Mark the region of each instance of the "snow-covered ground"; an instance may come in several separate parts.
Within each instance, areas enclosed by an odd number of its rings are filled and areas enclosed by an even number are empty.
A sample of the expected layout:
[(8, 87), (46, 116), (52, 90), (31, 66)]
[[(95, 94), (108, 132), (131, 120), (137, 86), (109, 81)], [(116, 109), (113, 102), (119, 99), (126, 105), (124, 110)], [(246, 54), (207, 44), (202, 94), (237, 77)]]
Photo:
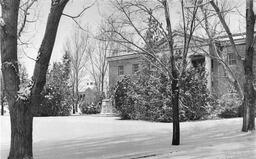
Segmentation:
[[(160, 123), (140, 121), (134, 121), (120, 120), (116, 117), (84, 116), (71, 116), (69, 117), (54, 117), (34, 118), (34, 159), (82, 159), (89, 158), (104, 159), (111, 158), (115, 159), (126, 158), (150, 158), (154, 159), (161, 158), (187, 159), (188, 158), (195, 159), (200, 158), (215, 159), (256, 159), (256, 133), (241, 133), (242, 118), (219, 120), (215, 120), (191, 122), (185, 122), (181, 123), (181, 146), (171, 146), (172, 123)], [(1, 159), (7, 158), (9, 149), (10, 135), (10, 131), (9, 116), (0, 117), (1, 123), (0, 137), (1, 151)]]

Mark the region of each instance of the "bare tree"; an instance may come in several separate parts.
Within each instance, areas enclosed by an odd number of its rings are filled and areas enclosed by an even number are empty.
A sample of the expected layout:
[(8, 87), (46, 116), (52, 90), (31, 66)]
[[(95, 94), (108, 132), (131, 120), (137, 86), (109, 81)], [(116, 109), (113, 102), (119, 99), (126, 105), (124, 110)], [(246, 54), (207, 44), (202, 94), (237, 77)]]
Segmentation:
[(81, 83), (84, 76), (85, 76), (85, 72), (86, 70), (85, 68), (89, 53), (91, 48), (90, 49), (89, 37), (90, 39), (88, 31), (87, 32), (79, 30), (79, 28), (76, 28), (75, 32), (74, 32), (72, 37), (66, 42), (66, 51), (69, 52), (71, 59), (71, 80), (73, 91), (74, 105), (73, 109), (73, 113), (77, 112), (78, 111), (79, 91), (80, 86), (81, 88)]
[[(182, 48), (182, 58), (181, 67), (178, 68), (178, 62), (175, 57), (175, 45), (180, 45), (174, 42), (174, 37), (175, 35), (173, 31), (170, 19), (169, 6), (167, 0), (158, 1), (158, 3), (153, 2), (139, 1), (134, 1), (130, 2), (126, 1), (121, 1), (116, 0), (114, 4), (118, 10), (119, 20), (108, 19), (108, 22), (112, 27), (110, 31), (111, 32), (115, 33), (116, 37), (113, 41), (127, 47), (145, 58), (150, 61), (152, 59), (157, 63), (150, 62), (168, 78), (168, 82), (171, 84), (171, 88), (167, 91), (170, 92), (168, 96), (171, 100), (169, 107), (172, 107), (173, 113), (173, 136), (172, 145), (179, 145), (180, 143), (179, 111), (179, 102), (180, 98), (179, 94), (181, 77), (182, 77), (187, 66), (187, 55), (189, 50), (189, 46), (195, 29), (195, 16), (198, 9), (196, 0), (187, 3), (192, 4), (193, 8), (185, 9), (184, 6), (185, 6), (184, 1), (181, 1), (182, 18), (183, 30), (181, 30), (182, 35), (183, 39)], [(150, 42), (145, 38), (146, 30), (145, 20), (141, 19), (136, 21), (136, 17), (140, 14), (140, 18), (143, 17), (151, 17), (159, 27), (161, 37), (153, 43), (160, 43), (160, 39), (165, 42), (166, 46), (162, 49), (157, 49), (153, 48)], [(161, 52), (168, 55), (168, 63), (163, 63), (160, 59), (158, 55), (159, 52)], [(159, 9), (163, 15), (164, 14), (165, 19), (162, 19), (153, 13), (159, 12)], [(191, 10), (193, 14), (188, 14), (187, 10)], [(166, 27), (162, 26), (165, 22)]]
[(18, 37), (21, 44), (25, 44), (24, 43), (20, 38), (25, 29), (27, 24), (35, 22), (37, 18), (36, 19), (36, 15), (35, 13), (34, 17), (30, 18), (32, 7), (36, 2), (38, 0), (22, 0), (19, 2), (21, 2), (19, 7), (20, 13), (19, 11), (18, 24)]
[(1, 115), (4, 115), (4, 96), (5, 98), (4, 91), (4, 85), (1, 71), (0, 74), (0, 97), (1, 111)]
[[(240, 81), (239, 81), (237, 73), (231, 68), (227, 62), (226, 57), (226, 56), (222, 54), (222, 51), (220, 46), (219, 45), (218, 38), (222, 35), (227, 31), (231, 34), (229, 29), (225, 21), (225, 15), (229, 14), (236, 7), (232, 7), (225, 1), (222, 2), (224, 3), (219, 3), (218, 6), (214, 4), (218, 11), (218, 13), (211, 9), (211, 5), (207, 5), (213, 2), (211, 0), (209, 3), (205, 3), (202, 5), (200, 5), (201, 14), (198, 12), (197, 16), (196, 14), (196, 19), (198, 23), (200, 29), (199, 30), (200, 33), (195, 33), (203, 39), (206, 39), (205, 42), (209, 48), (208, 47), (204, 47), (200, 44), (193, 40), (193, 45), (198, 46), (191, 50), (195, 52), (203, 52), (206, 56), (208, 58), (213, 60), (208, 63), (213, 63), (216, 61), (221, 64), (222, 68), (224, 71), (225, 76), (223, 76), (226, 80), (224, 81), (231, 84), (237, 92), (240, 98), (243, 99), (243, 92)], [(208, 75), (210, 79), (211, 81), (212, 79), (212, 73), (209, 69)], [(236, 48), (232, 46), (232, 48), (236, 54), (239, 54)], [(225, 26), (226, 26), (224, 30), (222, 30), (222, 23), (225, 22)], [(221, 16), (222, 20), (220, 21), (218, 17)], [(233, 42), (232, 42), (234, 45), (235, 41), (234, 43), (233, 37), (231, 37)], [(237, 60), (241, 61), (241, 57)], [(211, 84), (211, 82), (208, 83)]]
[(95, 39), (96, 41), (96, 50), (95, 48), (94, 52), (90, 52), (89, 57), (90, 55), (90, 61), (91, 67), (92, 67), (90, 72), (95, 82), (96, 86), (98, 92), (104, 93), (104, 88), (106, 81), (105, 79), (107, 72), (108, 65), (107, 58), (113, 51), (115, 47), (115, 44), (110, 40), (113, 39), (113, 35), (111, 32), (107, 33), (104, 31), (108, 30), (108, 27), (110, 27), (106, 24), (101, 24), (100, 29), (99, 27), (99, 32)]
[(97, 41), (96, 47), (97, 49), (93, 52), (91, 51), (89, 55), (90, 63), (92, 68), (91, 69), (90, 73), (93, 78), (96, 85), (97, 91), (103, 93), (104, 91), (105, 75), (106, 77), (108, 63), (107, 62), (107, 58), (109, 46), (109, 42), (105, 41)]
[(33, 113), (38, 109), (39, 97), (46, 81), (46, 75), (56, 36), (61, 16), (65, 7), (69, 0), (52, 0), (44, 35), (38, 54), (36, 61), (32, 80), (28, 86), (24, 88), (20, 86), (19, 69), (18, 65), (17, 52), (18, 27), (18, 19), (20, 3), (20, 0), (1, 0), (2, 14), (0, 21), (1, 30), (0, 31), (1, 53), (2, 72), (6, 95), (10, 111), (11, 125), (11, 139), (9, 159), (16, 159), (33, 158), (32, 142), (33, 122)]
[(63, 10), (68, 0), (62, 1), (52, 1), (51, 10), (48, 19), (45, 35), (42, 43), (40, 48), (33, 76), (33, 82), (29, 88), (29, 94), (24, 94), (24, 91), (20, 90), (19, 86), (20, 82), (19, 78), (17, 56), (17, 29), (18, 17), (19, 5), (20, 1), (1, 1), (3, 19), (3, 23), (1, 25), (1, 41), (2, 69), (6, 93), (7, 98), (10, 111), (11, 121), (11, 128), (12, 132), (11, 137), (11, 147), (9, 157), (10, 159), (23, 158), (31, 158), (33, 156), (32, 147), (32, 134), (33, 124), (32, 107), (36, 107), (38, 101), (38, 97), (44, 86), (46, 73), (56, 35), (59, 22)]
[(253, 82), (255, 78), (253, 71), (253, 62), (255, 54), (254, 49), (254, 45), (256, 38), (255, 36), (254, 38), (255, 15), (253, 9), (253, 0), (247, 0), (246, 3), (246, 45), (244, 65), (245, 78), (244, 89), (245, 96), (244, 97), (244, 107), (243, 122), (242, 131), (243, 131), (247, 132), (248, 130), (253, 131), (251, 130), (255, 130), (255, 104), (256, 100), (255, 98), (256, 94), (256, 90), (254, 89)]
[(240, 94), (241, 99), (242, 97), (243, 103), (243, 122), (242, 131), (248, 132), (246, 131), (251, 130), (249, 131), (255, 130), (255, 95), (255, 91), (253, 83), (255, 79), (253, 71), (254, 45), (256, 37), (254, 36), (255, 16), (253, 10), (253, 0), (247, 0), (246, 3), (246, 44), (245, 57), (243, 58), (239, 53), (235, 44), (232, 33), (231, 33), (229, 28), (220, 11), (218, 7), (214, 2), (215, 1), (210, 1), (210, 3), (216, 12), (226, 33), (227, 33), (229, 39), (234, 53), (236, 53), (237, 58), (243, 65), (244, 73), (245, 77), (245, 81), (243, 84), (243, 91), (239, 83), (236, 79), (235, 75), (232, 74), (232, 71), (229, 71), (235, 80), (234, 81), (234, 85)]

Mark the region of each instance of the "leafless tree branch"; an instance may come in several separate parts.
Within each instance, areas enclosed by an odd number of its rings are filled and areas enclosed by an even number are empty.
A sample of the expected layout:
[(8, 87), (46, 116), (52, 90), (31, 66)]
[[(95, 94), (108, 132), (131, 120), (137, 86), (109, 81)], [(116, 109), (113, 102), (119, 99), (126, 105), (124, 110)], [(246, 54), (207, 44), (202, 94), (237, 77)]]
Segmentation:
[[(30, 15), (29, 10), (37, 0), (28, 0), (22, 4), (19, 8), (20, 8), (21, 11), (22, 9), (23, 15), (24, 17), (22, 23), (21, 21), (21, 26), (18, 31), (18, 37), (20, 37), (22, 32), (23, 32), (24, 28), (25, 28), (26, 22), (35, 22), (33, 21), (27, 20), (29, 13)], [(24, 7), (26, 8), (23, 8)]]
[(93, 3), (88, 6), (84, 8), (83, 9), (81, 12), (74, 16), (64, 13), (62, 15), (72, 19), (77, 25), (81, 30), (86, 31), (88, 31), (82, 27), (76, 19), (82, 16), (84, 12), (90, 8), (95, 4), (97, 0), (95, 0)]

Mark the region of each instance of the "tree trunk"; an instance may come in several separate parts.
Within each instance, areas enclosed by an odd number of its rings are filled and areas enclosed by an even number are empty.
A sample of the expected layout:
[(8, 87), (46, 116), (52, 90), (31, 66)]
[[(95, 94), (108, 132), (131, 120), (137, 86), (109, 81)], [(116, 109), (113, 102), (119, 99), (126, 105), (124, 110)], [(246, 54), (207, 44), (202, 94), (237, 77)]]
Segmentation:
[(1, 28), (0, 30), (1, 54), (2, 71), (4, 84), (5, 88), (5, 94), (7, 98), (8, 103), (10, 112), (11, 126), (11, 143), (9, 157), (8, 159), (28, 159), (33, 157), (32, 142), (33, 118), (34, 104), (38, 105), (38, 97), (42, 90), (45, 84), (46, 74), (51, 55), (55, 40), (60, 18), (62, 14), (64, 8), (68, 0), (56, 0), (52, 1), (51, 10), (48, 17), (46, 29), (45, 33), (39, 52), (36, 62), (33, 77), (32, 79), (33, 83), (32, 87), (28, 88), (32, 92), (26, 96), (22, 96), (22, 92), (17, 93), (20, 89), (19, 86), (20, 82), (19, 77), (19, 72), (17, 56), (17, 30), (18, 16), (19, 6), (20, 0), (1, 0), (2, 14), (2, 19), (0, 24)]
[(172, 29), (170, 19), (169, 7), (168, 2), (167, 0), (163, 0), (162, 3), (164, 7), (165, 13), (165, 18), (167, 27), (168, 35), (168, 44), (170, 51), (169, 68), (171, 71), (171, 75), (168, 80), (172, 80), (172, 86), (171, 90), (172, 94), (171, 95), (171, 99), (173, 115), (173, 134), (172, 145), (179, 145), (180, 143), (180, 133), (179, 114), (179, 97), (178, 78), (178, 71), (176, 67), (174, 56), (173, 41)]
[[(0, 99), (1, 101), (0, 100), (1, 108), (1, 114), (3, 117), (4, 113), (4, 97), (5, 97), (4, 93), (4, 89), (1, 88), (0, 92), (1, 91)], [(1, 87), (3, 87), (3, 83), (1, 81)], [(1, 80), (2, 80), (2, 79), (1, 78)]]
[(0, 82), (1, 86), (0, 84), (0, 89), (1, 93), (0, 91), (0, 98), (1, 110), (1, 114), (3, 117), (4, 113), (4, 97), (5, 97), (4, 93), (4, 89), (2, 75), (0, 71), (0, 76), (1, 74), (0, 78)]
[(179, 89), (178, 86), (177, 88), (178, 80), (174, 79), (172, 82), (172, 103), (173, 119), (173, 134), (172, 145), (179, 145), (180, 143), (180, 131), (179, 114)]
[(72, 84), (72, 113), (75, 114), (75, 94), (74, 85), (74, 81)]
[(101, 90), (102, 94), (104, 90), (104, 75), (105, 77), (104, 73), (102, 73), (101, 78)]
[(253, 44), (254, 38), (254, 34), (255, 16), (253, 10), (253, 0), (247, 0), (246, 3), (246, 49), (244, 65), (245, 76), (244, 91), (244, 100), (243, 107), (244, 105), (243, 112), (243, 122), (242, 131), (246, 132), (250, 130), (250, 131), (255, 130), (255, 98), (256, 94), (253, 85), (254, 76), (253, 73), (253, 64), (254, 46), (253, 48), (254, 42)]
[(78, 80), (79, 76), (77, 75), (79, 75), (78, 71), (76, 71), (76, 75), (75, 82), (76, 83), (75, 86), (75, 112), (78, 112), (78, 108), (79, 94), (78, 85), (79, 87), (79, 78)]
[(18, 15), (19, 5), (20, 1), (16, 0), (10, 0), (8, 1), (1, 1), (2, 13), (3, 22), (1, 22), (1, 31), (0, 29), (1, 35), (0, 41), (1, 45), (1, 54), (2, 72), (6, 95), (9, 107), (10, 112), (11, 126), (11, 141), (10, 148), (9, 159), (22, 159), (25, 157), (32, 157), (32, 119), (30, 111), (26, 110), (27, 108), (18, 98), (18, 93), (20, 83), (19, 78), (19, 74), (17, 56), (17, 31)]
[(3, 117), (4, 113), (4, 104), (3, 97), (2, 96), (4, 95), (1, 95), (1, 114)]
[(11, 127), (11, 145), (8, 159), (21, 159), (28, 158), (28, 159), (32, 158), (33, 154), (32, 149), (32, 139), (33, 119), (31, 111), (31, 104), (22, 100), (19, 100), (19, 101), (10, 106)]

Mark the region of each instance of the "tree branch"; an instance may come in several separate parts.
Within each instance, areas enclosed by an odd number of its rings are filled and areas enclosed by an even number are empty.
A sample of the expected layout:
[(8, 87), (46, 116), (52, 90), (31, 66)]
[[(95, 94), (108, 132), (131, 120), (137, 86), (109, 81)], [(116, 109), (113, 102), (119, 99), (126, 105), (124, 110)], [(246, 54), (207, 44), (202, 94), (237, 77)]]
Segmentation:
[(92, 4), (86, 7), (78, 14), (74, 16), (67, 14), (63, 13), (62, 15), (72, 19), (78, 26), (81, 30), (86, 31), (88, 31), (82, 27), (76, 19), (82, 16), (85, 11), (90, 8), (95, 4), (97, 0), (95, 0)]
[(69, 15), (64, 13), (62, 15), (66, 16), (73, 19), (79, 18), (81, 15), (82, 17), (82, 15), (85, 11), (93, 6), (96, 2), (96, 0), (92, 3), (92, 4), (84, 8), (78, 15), (74, 16)]
[(216, 12), (220, 20), (220, 21), (222, 24), (225, 30), (228, 35), (228, 37), (232, 46), (233, 51), (235, 52), (239, 60), (243, 60), (243, 59), (238, 52), (237, 48), (236, 48), (234, 40), (231, 32), (230, 31), (230, 30), (221, 13), (220, 14), (220, 10), (213, 0), (211, 0), (210, 3)]
[[(28, 11), (37, 0), (31, 0), (30, 4), (29, 1), (30, 0), (27, 1), (19, 7), (23, 12), (24, 16), (24, 18), (22, 22), (21, 26), (18, 32), (18, 37), (20, 37), (23, 30), (24, 30), (27, 20), (27, 16), (29, 15)], [(25, 9), (21, 8), (26, 5)]]

